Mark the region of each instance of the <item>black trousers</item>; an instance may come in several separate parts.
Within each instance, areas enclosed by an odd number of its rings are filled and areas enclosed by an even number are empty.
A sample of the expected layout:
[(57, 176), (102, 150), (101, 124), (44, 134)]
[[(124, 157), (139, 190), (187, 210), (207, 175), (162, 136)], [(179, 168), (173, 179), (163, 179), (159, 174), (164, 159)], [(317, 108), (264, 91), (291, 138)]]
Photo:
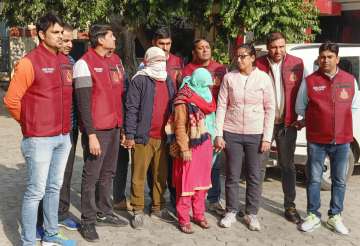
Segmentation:
[(96, 131), (95, 133), (99, 141), (102, 152), (100, 156), (95, 156), (90, 153), (89, 148), (89, 140), (86, 134), (82, 134), (82, 143), (84, 154), (84, 166), (82, 175), (81, 192), (81, 222), (84, 224), (92, 224), (96, 222), (96, 214), (99, 213), (102, 215), (112, 214), (111, 192), (112, 184), (112, 180), (115, 175), (115, 173), (118, 156), (120, 141), (120, 128), (115, 128), (110, 130)]
[[(64, 220), (69, 217), (70, 200), (71, 186), (71, 181), (72, 177), (73, 169), (76, 153), (76, 148), (79, 132), (78, 128), (72, 130), (70, 133), (71, 143), (72, 145), (67, 162), (65, 171), (64, 176), (63, 183), (62, 187), (60, 191), (60, 196), (58, 214), (58, 220), (60, 221)], [(37, 226), (42, 226), (43, 224), (43, 204), (41, 199), (38, 210)]]
[[(275, 124), (274, 126), (273, 137), (276, 143), (278, 155), (278, 164), (281, 169), (282, 183), (282, 187), (284, 195), (284, 208), (287, 209), (291, 207), (295, 208), (296, 188), (296, 169), (294, 161), (294, 155), (296, 147), (297, 131), (296, 127), (285, 127), (284, 124)], [(267, 166), (263, 165), (262, 170), (263, 178), (264, 178)]]
[(261, 175), (261, 162), (262, 156), (260, 149), (262, 134), (237, 134), (224, 131), (224, 139), (226, 143), (225, 153), (227, 159), (225, 167), (226, 177), (225, 183), (226, 205), (226, 210), (230, 212), (239, 210), (239, 194), (240, 190), (239, 185), (240, 178), (243, 162), (244, 159), (245, 168), (246, 186), (246, 206), (245, 210), (246, 214), (257, 214), (259, 209), (261, 196), (261, 186), (262, 182)]

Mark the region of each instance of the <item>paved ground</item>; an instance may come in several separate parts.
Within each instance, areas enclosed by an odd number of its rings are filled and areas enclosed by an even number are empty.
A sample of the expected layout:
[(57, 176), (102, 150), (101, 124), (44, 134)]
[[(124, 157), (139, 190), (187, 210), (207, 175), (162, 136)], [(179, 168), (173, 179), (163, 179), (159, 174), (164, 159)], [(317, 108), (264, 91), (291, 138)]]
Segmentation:
[[(219, 218), (210, 214), (206, 214), (212, 227), (208, 230), (203, 230), (194, 225), (195, 233), (191, 235), (186, 235), (178, 231), (175, 225), (168, 224), (147, 218), (146, 229), (139, 231), (135, 230), (130, 227), (122, 228), (98, 228), (101, 239), (100, 243), (92, 244), (85, 242), (78, 233), (64, 231), (65, 235), (78, 240), (78, 245), (132, 245), (157, 245), (161, 246), (174, 245), (184, 245), (188, 246), (197, 245), (225, 245), (230, 246), (234, 245), (269, 246), (312, 245), (320, 246), (337, 245), (345, 246), (349, 245), (356, 246), (360, 245), (360, 168), (358, 167), (349, 183), (345, 204), (344, 219), (351, 232), (350, 236), (343, 236), (337, 235), (323, 227), (312, 233), (307, 234), (299, 232), (293, 224), (289, 223), (283, 219), (282, 198), (281, 185), (279, 181), (279, 172), (275, 170), (270, 170), (270, 181), (264, 182), (263, 201), (259, 216), (262, 227), (262, 232), (250, 232), (240, 221), (227, 230), (216, 226)], [(24, 189), (26, 167), (19, 148), (21, 137), (20, 129), (15, 121), (9, 118), (2, 105), (1, 89), (0, 92), (0, 223), (0, 246), (19, 245), (19, 235), (20, 227), (19, 221), (21, 200)], [(78, 148), (72, 188), (72, 205), (71, 210), (73, 214), (79, 217), (80, 197), (80, 187), (82, 163), (81, 158), (81, 146)], [(306, 194), (303, 182), (300, 178), (297, 189), (297, 204), (301, 214), (305, 216)], [(329, 203), (329, 192), (322, 192), (322, 207), (321, 212), (326, 215), (327, 207)], [(241, 184), (241, 191), (243, 195), (245, 187)], [(123, 214), (126, 218), (130, 218), (129, 214)], [(240, 201), (244, 202), (244, 195)], [(325, 221), (327, 216), (322, 216)]]

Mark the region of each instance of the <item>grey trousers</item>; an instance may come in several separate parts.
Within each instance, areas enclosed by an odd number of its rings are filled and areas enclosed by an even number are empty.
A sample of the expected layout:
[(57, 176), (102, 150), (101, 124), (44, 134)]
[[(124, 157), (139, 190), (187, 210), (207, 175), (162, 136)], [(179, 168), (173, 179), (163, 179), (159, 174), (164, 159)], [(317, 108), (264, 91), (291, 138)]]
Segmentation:
[(276, 142), (277, 149), (278, 155), (278, 163), (281, 169), (282, 179), (282, 185), (284, 196), (284, 208), (287, 209), (291, 207), (295, 207), (295, 203), (294, 203), (296, 195), (296, 171), (294, 161), (294, 154), (296, 146), (297, 129), (293, 127), (285, 127), (284, 124), (276, 124), (274, 127), (274, 131), (273, 136)]
[(261, 165), (262, 155), (260, 152), (260, 146), (262, 138), (262, 134), (237, 134), (224, 131), (224, 139), (226, 143), (225, 153), (226, 155), (226, 162), (225, 166), (226, 178), (225, 182), (226, 208), (227, 212), (238, 211), (239, 209), (239, 184), (243, 161), (244, 160), (245, 167), (246, 189), (246, 203), (245, 214), (257, 214), (259, 209), (261, 196), (261, 191), (262, 177), (261, 173), (262, 163)]

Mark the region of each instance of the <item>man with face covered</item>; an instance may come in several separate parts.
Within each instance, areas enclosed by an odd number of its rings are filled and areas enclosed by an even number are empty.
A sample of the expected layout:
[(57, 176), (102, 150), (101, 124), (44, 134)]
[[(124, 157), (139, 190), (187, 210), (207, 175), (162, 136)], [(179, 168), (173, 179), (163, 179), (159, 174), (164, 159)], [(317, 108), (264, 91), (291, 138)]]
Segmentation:
[(294, 161), (294, 154), (296, 145), (297, 131), (300, 126), (297, 120), (297, 115), (295, 111), (295, 106), (296, 96), (300, 86), (303, 76), (304, 65), (301, 59), (286, 53), (286, 40), (283, 34), (275, 32), (268, 35), (267, 44), (268, 54), (257, 59), (256, 66), (261, 70), (269, 74), (272, 79), (275, 95), (276, 102), (275, 123), (273, 137), (275, 140), (278, 152), (278, 162), (281, 168), (282, 174), (282, 184), (284, 195), (285, 218), (290, 221), (297, 224), (302, 221), (296, 209), (295, 202), (296, 193), (295, 189), (296, 183), (296, 171)]
[[(172, 39), (170, 29), (166, 27), (162, 26), (154, 30), (152, 41), (152, 45), (157, 47), (163, 50), (165, 54), (166, 58), (166, 70), (174, 85), (174, 88), (177, 89), (179, 80), (181, 80), (181, 71), (183, 67), (183, 62), (182, 58), (175, 55), (171, 53)], [(132, 210), (131, 206), (127, 201), (125, 195), (126, 182), (128, 163), (128, 153), (121, 146), (120, 148), (118, 166), (116, 174), (114, 178), (114, 209), (121, 210)], [(171, 204), (175, 209), (175, 196), (176, 198), (175, 190), (172, 186), (172, 177), (171, 173), (172, 167), (172, 161), (173, 160), (169, 159), (168, 164), (169, 164), (168, 168), (169, 172), (167, 183), (168, 188), (170, 193), (170, 200)], [(151, 169), (149, 169), (147, 175), (147, 182), (150, 191), (149, 195), (152, 196), (152, 183), (153, 177)], [(144, 63), (140, 63), (139, 69), (144, 69)]]
[[(225, 66), (213, 60), (212, 59), (211, 47), (208, 41), (204, 39), (198, 39), (193, 42), (192, 54), (193, 58), (191, 62), (185, 66), (182, 72), (182, 77), (191, 76), (194, 70), (201, 67), (206, 68), (211, 74), (213, 79), (212, 92), (214, 98), (217, 102), (217, 98), (223, 77), (227, 71)], [(213, 163), (211, 172), (211, 176), (212, 188), (209, 189), (207, 199), (209, 203), (207, 207), (209, 211), (215, 212), (220, 215), (223, 215), (225, 212), (224, 206), (220, 203), (221, 186), (220, 181), (220, 156), (218, 153), (214, 153), (213, 159)]]
[[(181, 71), (183, 68), (183, 59), (171, 53), (172, 40), (170, 30), (165, 27), (160, 27), (154, 31), (152, 42), (153, 45), (160, 48), (165, 52), (166, 58), (166, 70), (169, 76), (172, 80), (174, 84), (174, 88), (177, 90), (179, 83), (181, 79)], [(172, 186), (172, 161), (169, 157), (168, 176), (167, 184), (170, 194), (170, 201), (173, 208), (175, 208), (176, 193), (174, 188)], [(152, 174), (151, 170), (149, 170), (147, 179), (149, 184), (151, 184)]]
[(168, 172), (168, 152), (166, 142), (165, 129), (165, 125), (167, 121), (175, 92), (173, 82), (166, 72), (166, 59), (165, 52), (161, 49), (157, 47), (151, 47), (146, 51), (144, 59), (144, 67), (135, 74), (130, 83), (127, 91), (125, 107), (125, 131), (126, 139), (124, 145), (128, 148), (133, 148), (132, 155), (131, 203), (134, 212), (134, 216), (131, 221), (132, 225), (135, 229), (142, 229), (144, 225), (144, 183), (148, 169), (151, 168), (153, 176), (152, 185), (152, 199), (151, 218), (158, 219), (168, 222), (174, 222), (175, 220), (166, 209), (164, 195)]

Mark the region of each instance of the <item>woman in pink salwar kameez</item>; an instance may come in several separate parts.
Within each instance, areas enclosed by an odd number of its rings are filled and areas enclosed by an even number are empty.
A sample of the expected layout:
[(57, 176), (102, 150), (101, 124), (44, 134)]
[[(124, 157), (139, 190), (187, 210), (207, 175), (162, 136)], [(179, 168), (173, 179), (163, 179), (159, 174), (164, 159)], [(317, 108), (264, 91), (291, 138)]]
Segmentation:
[(174, 101), (174, 109), (166, 128), (167, 135), (172, 141), (170, 153), (174, 157), (173, 168), (173, 184), (176, 190), (176, 208), (179, 225), (180, 230), (185, 233), (193, 233), (190, 221), (190, 211), (192, 208), (192, 221), (205, 229), (210, 227), (204, 215), (205, 209), (205, 198), (208, 190), (211, 186), (211, 167), (213, 150), (211, 136), (214, 131), (216, 104), (212, 96), (209, 88), (212, 84), (211, 74), (205, 68), (199, 68), (193, 72), (192, 76), (185, 78)]

